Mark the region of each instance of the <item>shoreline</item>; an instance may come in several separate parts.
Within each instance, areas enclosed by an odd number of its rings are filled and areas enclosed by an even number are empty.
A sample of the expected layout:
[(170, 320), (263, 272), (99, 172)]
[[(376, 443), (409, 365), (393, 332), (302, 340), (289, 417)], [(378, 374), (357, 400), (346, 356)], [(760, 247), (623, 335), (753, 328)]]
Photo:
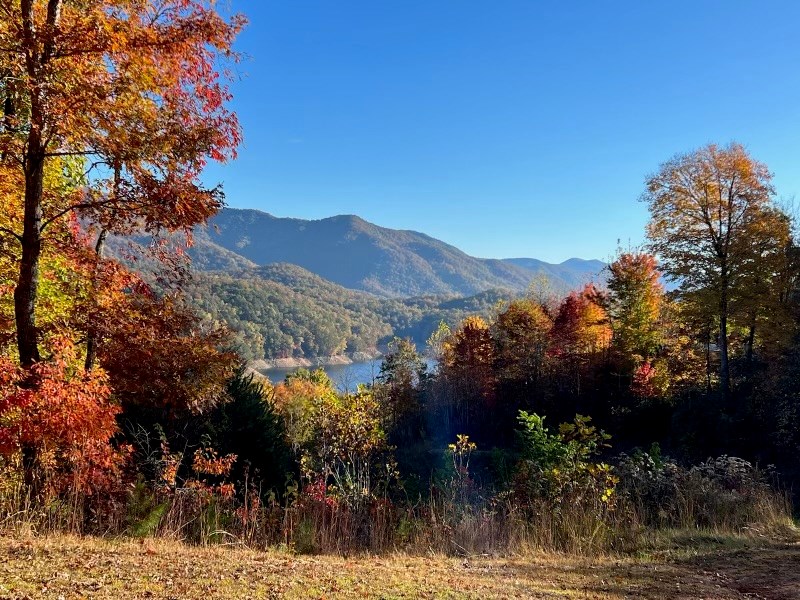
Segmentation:
[(275, 369), (312, 368), (353, 364), (360, 362), (366, 362), (378, 359), (384, 355), (380, 352), (376, 350), (367, 352), (357, 352), (346, 354), (330, 356), (314, 357), (295, 357), (275, 359), (260, 359), (249, 362), (247, 366), (255, 371), (262, 372)]

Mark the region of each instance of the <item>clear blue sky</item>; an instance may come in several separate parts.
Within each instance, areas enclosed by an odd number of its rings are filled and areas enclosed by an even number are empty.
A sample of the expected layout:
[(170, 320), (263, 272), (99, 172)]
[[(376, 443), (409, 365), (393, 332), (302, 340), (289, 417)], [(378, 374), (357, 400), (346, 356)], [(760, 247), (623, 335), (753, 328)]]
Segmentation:
[(236, 46), (249, 57), (236, 68), (242, 78), (233, 87), (245, 138), (238, 161), (206, 172), (208, 183), (223, 181), (229, 206), (261, 209), (276, 215), (315, 218), (351, 212), (385, 227), (421, 230), (481, 257), (532, 257), (557, 262), (573, 256), (608, 259), (618, 243), (641, 243), (648, 212), (638, 200), (645, 176), (672, 155), (711, 142), (739, 141), (773, 170), (779, 196), (790, 198), (800, 191), (800, 2), (707, 0), (657, 2), (409, 0), (230, 0), (231, 9), (246, 14), (251, 22)]

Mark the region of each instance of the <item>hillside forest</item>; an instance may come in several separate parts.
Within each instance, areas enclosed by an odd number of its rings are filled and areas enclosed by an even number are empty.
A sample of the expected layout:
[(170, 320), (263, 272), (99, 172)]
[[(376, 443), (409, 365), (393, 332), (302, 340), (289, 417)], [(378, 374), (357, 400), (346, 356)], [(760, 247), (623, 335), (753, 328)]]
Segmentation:
[(348, 215), (313, 221), (275, 217), (259, 211), (224, 208), (205, 225), (193, 228), (190, 232), (151, 236), (110, 236), (106, 241), (107, 254), (139, 273), (158, 290), (160, 263), (153, 258), (152, 245), (186, 254), (181, 286), (192, 309), (205, 320), (222, 322), (233, 332), (237, 354), (252, 361), (283, 359), (323, 359), (327, 357), (373, 355), (383, 352), (394, 337), (409, 337), (421, 347), (442, 320), (452, 327), (471, 313), (488, 317), (495, 306), (533, 288), (544, 294), (562, 295), (591, 281), (604, 282), (604, 262), (573, 259), (554, 265), (532, 259), (487, 260), (474, 258), (451, 246), (417, 232), (385, 229)]
[[(641, 201), (649, 208), (646, 247), (621, 250), (599, 281), (561, 295), (536, 284), (527, 291), (481, 291), (477, 296), (401, 298), (396, 290), (347, 290), (295, 265), (252, 265), (246, 278), (215, 270), (187, 277), (185, 254), (157, 241), (149, 246), (147, 261), (108, 251), (111, 237), (188, 235), (223, 208), (221, 189), (204, 187), (199, 176), (207, 162), (233, 159), (241, 134), (220, 62), (236, 60), (231, 46), (244, 18), (222, 18), (209, 3), (191, 0), (127, 3), (0, 1), (0, 8), (15, 16), (0, 21), (0, 55), (0, 204), (0, 528), (140, 536), (171, 535), (200, 544), (235, 540), (257, 547), (283, 546), (297, 552), (408, 551), (453, 553), (512, 552), (531, 548), (572, 552), (635, 551), (651, 532), (666, 528), (772, 531), (792, 527), (792, 486), (798, 482), (799, 263), (794, 217), (776, 202), (770, 170), (738, 144), (709, 145), (671, 157), (645, 179)], [(334, 353), (390, 340), (377, 383), (341, 394), (322, 371), (303, 371), (274, 383), (246, 370), (246, 361), (263, 353)]]

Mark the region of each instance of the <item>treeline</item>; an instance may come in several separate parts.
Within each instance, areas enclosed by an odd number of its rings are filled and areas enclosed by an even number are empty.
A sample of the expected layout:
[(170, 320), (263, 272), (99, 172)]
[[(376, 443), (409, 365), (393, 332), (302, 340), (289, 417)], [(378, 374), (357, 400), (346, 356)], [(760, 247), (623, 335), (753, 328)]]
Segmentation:
[(470, 313), (489, 315), (496, 304), (511, 297), (510, 292), (492, 290), (468, 298), (426, 297), (407, 299), (387, 299), (343, 288), (294, 265), (278, 264), (248, 270), (240, 270), (232, 274), (195, 271), (183, 287), (192, 308), (207, 321), (223, 324), (231, 330), (235, 348), (242, 358), (249, 360), (300, 357), (330, 356), (355, 352), (367, 352), (384, 349), (394, 336), (408, 337), (422, 344), (442, 320), (453, 325)]

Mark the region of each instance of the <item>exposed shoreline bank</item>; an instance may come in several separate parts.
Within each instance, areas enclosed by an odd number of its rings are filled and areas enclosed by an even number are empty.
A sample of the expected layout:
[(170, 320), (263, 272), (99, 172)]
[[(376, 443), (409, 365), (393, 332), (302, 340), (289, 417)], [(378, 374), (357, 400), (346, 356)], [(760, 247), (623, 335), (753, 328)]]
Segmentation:
[(256, 371), (262, 372), (274, 369), (311, 368), (355, 364), (353, 363), (372, 361), (380, 358), (384, 355), (380, 352), (376, 350), (367, 352), (357, 352), (346, 354), (332, 356), (314, 357), (295, 357), (275, 359), (261, 359), (248, 362), (248, 367)]

